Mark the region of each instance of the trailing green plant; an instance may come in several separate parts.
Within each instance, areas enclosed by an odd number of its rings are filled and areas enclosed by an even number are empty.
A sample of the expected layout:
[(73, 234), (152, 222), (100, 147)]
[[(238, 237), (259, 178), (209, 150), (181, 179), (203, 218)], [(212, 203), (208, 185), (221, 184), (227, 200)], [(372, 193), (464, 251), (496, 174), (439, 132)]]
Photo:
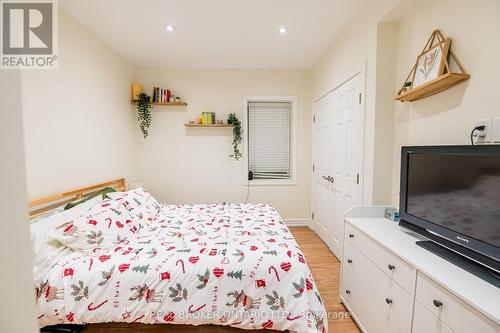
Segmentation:
[(149, 134), (148, 130), (150, 126), (151, 122), (151, 109), (152, 107), (150, 101), (150, 96), (143, 92), (137, 95), (138, 98), (137, 103), (138, 119), (140, 127), (142, 134), (145, 139)]
[(241, 156), (242, 158), (242, 154), (239, 149), (239, 145), (242, 141), (241, 124), (240, 120), (237, 117), (235, 113), (231, 113), (228, 117), (228, 124), (232, 124), (233, 126), (233, 149), (234, 153), (233, 156), (237, 161)]

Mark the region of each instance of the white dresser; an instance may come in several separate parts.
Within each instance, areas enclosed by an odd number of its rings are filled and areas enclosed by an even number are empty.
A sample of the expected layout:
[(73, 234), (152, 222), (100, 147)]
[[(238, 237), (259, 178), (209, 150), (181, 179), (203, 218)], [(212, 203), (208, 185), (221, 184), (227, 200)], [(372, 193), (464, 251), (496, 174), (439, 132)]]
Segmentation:
[(362, 331), (372, 333), (399, 332), (428, 333), (438, 332), (443, 333), (500, 333), (500, 289), (482, 280), (439, 257), (416, 245), (414, 241), (421, 240), (419, 236), (399, 227), (396, 223), (384, 218), (384, 207), (357, 207), (349, 211), (345, 217), (344, 245), (341, 275), (340, 298), (358, 324)]

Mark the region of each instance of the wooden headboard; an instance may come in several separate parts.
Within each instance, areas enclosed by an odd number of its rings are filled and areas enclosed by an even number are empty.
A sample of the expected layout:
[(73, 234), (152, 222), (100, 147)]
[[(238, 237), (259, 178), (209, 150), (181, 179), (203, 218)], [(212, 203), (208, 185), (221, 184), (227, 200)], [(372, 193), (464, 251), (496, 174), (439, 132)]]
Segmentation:
[(30, 219), (38, 216), (46, 212), (66, 204), (72, 201), (79, 200), (87, 194), (106, 187), (110, 187), (118, 191), (126, 191), (126, 182), (125, 177), (92, 185), (71, 190), (65, 192), (39, 198), (29, 201), (28, 205), (29, 209), (29, 215)]

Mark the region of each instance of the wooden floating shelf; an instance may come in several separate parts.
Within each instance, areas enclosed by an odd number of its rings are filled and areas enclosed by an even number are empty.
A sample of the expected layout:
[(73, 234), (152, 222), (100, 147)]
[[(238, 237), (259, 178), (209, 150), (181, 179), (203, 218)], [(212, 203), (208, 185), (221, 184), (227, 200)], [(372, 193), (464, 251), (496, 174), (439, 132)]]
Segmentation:
[[(151, 102), (151, 105), (154, 106), (173, 106), (171, 107), (180, 106), (187, 106), (187, 103), (185, 102)], [(132, 104), (136, 105), (138, 103), (135, 101), (131, 101), (131, 105)]]
[(187, 123), (183, 126), (190, 128), (231, 128), (234, 126), (231, 124), (213, 124), (209, 125), (197, 124), (193, 124)]
[(394, 98), (402, 102), (409, 101), (413, 101), (421, 99), (432, 95), (447, 89), (461, 82), (469, 79), (471, 75), (460, 73), (450, 72), (438, 77), (435, 79), (415, 88), (402, 93)]

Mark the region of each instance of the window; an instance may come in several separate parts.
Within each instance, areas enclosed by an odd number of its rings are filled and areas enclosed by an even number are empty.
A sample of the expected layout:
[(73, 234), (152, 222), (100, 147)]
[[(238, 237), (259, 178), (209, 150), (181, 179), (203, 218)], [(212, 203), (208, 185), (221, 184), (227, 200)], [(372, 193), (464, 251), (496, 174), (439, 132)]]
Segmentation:
[(294, 174), (295, 124), (295, 103), (293, 99), (278, 99), (260, 100), (248, 99), (247, 104), (246, 126), (247, 150), (247, 171), (252, 172), (254, 184), (259, 183), (267, 184), (272, 183), (287, 183), (294, 182)]

